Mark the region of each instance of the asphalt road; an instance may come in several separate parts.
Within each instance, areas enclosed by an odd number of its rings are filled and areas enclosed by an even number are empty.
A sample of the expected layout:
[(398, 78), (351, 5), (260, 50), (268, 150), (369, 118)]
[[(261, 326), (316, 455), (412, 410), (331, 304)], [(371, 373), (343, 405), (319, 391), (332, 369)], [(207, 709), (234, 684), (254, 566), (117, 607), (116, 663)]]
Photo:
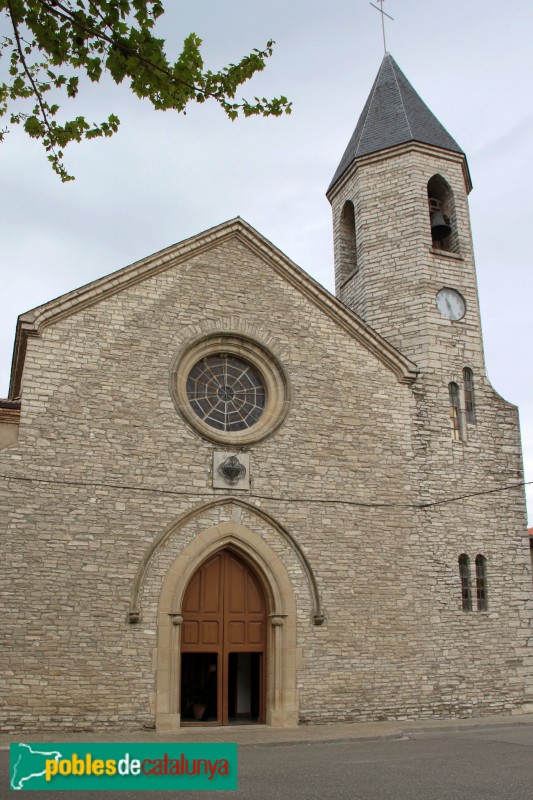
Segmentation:
[[(96, 793), (97, 800), (141, 800), (145, 797), (151, 800), (177, 798), (181, 800), (236, 797), (240, 800), (364, 800), (531, 800), (533, 796), (533, 724), (491, 727), (457, 731), (437, 731), (413, 734), (394, 740), (335, 742), (326, 743), (240, 746), (239, 751), (239, 792), (137, 792), (121, 791)], [(8, 752), (2, 751), (0, 755), (0, 799), (12, 798), (18, 794), (8, 789)], [(78, 792), (32, 791), (32, 800), (51, 800), (55, 797), (75, 796)]]

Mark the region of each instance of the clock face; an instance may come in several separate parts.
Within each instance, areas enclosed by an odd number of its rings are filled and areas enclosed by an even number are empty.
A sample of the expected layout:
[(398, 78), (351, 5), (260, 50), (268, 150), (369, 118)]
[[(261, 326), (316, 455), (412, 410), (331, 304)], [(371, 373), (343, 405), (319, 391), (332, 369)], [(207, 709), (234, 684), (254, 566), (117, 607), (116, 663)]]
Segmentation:
[(455, 290), (448, 288), (443, 288), (436, 294), (436, 305), (441, 315), (446, 319), (453, 321), (461, 320), (465, 316), (466, 310), (466, 302), (460, 293)]

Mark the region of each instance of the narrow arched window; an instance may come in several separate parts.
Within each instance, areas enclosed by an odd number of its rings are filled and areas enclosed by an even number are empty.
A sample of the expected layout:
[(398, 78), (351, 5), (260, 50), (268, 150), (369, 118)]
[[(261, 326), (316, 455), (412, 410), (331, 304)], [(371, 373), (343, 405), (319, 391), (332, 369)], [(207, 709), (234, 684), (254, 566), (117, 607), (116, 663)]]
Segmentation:
[(461, 441), (460, 408), (459, 386), (453, 382), (449, 384), (450, 418), (450, 422), (453, 440)]
[(475, 560), (476, 578), (476, 585), (477, 607), (477, 611), (487, 611), (488, 606), (487, 603), (486, 566), (486, 561), (485, 557), (481, 555), (477, 555)]
[(357, 270), (356, 228), (355, 223), (355, 210), (354, 205), (351, 201), (347, 201), (344, 205), (341, 215), (339, 232), (340, 234), (340, 241), (341, 271), (340, 269), (341, 282), (345, 281)]
[(532, 578), (533, 580), (533, 528), (529, 528), (529, 540), (530, 550), (531, 566), (531, 570)]
[(455, 205), (453, 193), (447, 182), (439, 175), (434, 175), (428, 182), (427, 189), (432, 245), (437, 249), (454, 252), (458, 252), (459, 247), (456, 222)]
[(470, 582), (470, 562), (468, 556), (465, 554), (461, 554), (458, 559), (460, 580), (461, 584), (462, 606), (463, 611), (472, 611), (472, 600)]
[(464, 368), (463, 373), (464, 390), (465, 414), (466, 422), (470, 424), (475, 424), (476, 420), (475, 417), (474, 386), (473, 371), (469, 368)]

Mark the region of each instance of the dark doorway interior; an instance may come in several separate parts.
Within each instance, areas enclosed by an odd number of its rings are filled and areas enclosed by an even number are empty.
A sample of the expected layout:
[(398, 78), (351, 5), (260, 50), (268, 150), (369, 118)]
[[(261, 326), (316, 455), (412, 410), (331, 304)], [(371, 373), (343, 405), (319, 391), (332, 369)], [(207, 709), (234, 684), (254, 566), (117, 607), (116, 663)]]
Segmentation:
[(217, 677), (218, 657), (216, 653), (183, 653), (181, 668), (181, 716), (183, 721), (196, 722), (217, 721), (218, 717), (217, 688)]
[(228, 722), (258, 722), (262, 713), (260, 708), (262, 653), (228, 653)]

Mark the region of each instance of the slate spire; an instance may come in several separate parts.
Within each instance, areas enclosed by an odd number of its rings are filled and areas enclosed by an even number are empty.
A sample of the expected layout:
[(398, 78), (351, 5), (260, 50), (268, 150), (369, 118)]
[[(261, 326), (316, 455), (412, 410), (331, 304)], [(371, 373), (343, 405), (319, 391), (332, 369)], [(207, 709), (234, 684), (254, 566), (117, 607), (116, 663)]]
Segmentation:
[(330, 190), (345, 171), (356, 158), (410, 141), (415, 141), (463, 154), (461, 149), (415, 91), (390, 54), (386, 53), (371, 91), (357, 125), (330, 185)]

